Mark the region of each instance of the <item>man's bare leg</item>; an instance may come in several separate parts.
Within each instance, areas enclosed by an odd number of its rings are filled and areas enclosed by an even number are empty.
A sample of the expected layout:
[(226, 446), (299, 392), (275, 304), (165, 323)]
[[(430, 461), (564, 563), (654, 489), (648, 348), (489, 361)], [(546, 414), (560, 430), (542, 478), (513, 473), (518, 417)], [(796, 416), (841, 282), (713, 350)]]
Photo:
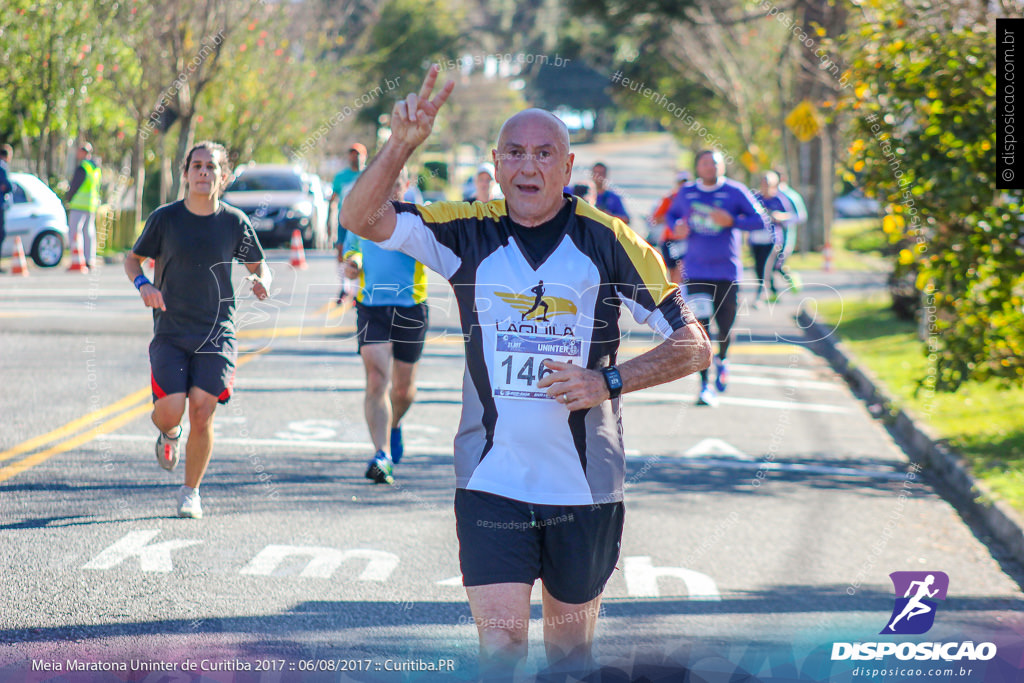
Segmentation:
[(553, 598), (545, 586), (543, 595), (544, 642), (549, 665), (557, 669), (575, 673), (588, 671), (593, 668), (592, 647), (601, 600), (601, 595), (586, 603), (580, 604), (565, 603)]
[(523, 583), (501, 583), (481, 586), (466, 587), (469, 603), (478, 632), (480, 648), (479, 667), (480, 678), (484, 680), (512, 680), (517, 666), (525, 661), (528, 651), (528, 632), (530, 613), (530, 597), (533, 586)]

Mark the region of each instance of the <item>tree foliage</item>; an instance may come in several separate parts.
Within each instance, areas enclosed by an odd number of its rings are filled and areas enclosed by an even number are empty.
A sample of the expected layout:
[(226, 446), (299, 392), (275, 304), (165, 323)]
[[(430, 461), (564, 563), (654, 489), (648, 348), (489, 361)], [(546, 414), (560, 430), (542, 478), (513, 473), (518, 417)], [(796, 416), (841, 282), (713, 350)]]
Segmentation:
[(994, 155), (995, 87), (994, 16), (982, 0), (963, 0), (938, 6), (920, 0), (863, 0), (863, 23), (845, 39), (853, 74), (854, 94), (843, 106), (855, 114), (850, 172), (858, 175), (866, 190), (889, 204), (885, 230), (902, 246), (897, 267), (916, 274), (916, 284), (923, 296), (922, 323), (928, 332), (927, 352), (933, 369), (923, 384), (938, 390), (956, 390), (966, 379), (995, 379), (1024, 384), (1024, 246), (1021, 217), (1022, 193), (996, 191)]

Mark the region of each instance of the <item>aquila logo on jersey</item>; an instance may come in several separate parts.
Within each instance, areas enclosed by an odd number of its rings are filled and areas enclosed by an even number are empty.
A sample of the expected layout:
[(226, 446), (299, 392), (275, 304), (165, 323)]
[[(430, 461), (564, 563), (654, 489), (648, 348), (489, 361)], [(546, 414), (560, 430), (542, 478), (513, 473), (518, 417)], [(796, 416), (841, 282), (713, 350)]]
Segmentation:
[(521, 314), (520, 322), (530, 320), (545, 322), (551, 322), (550, 318), (559, 315), (576, 315), (578, 310), (574, 302), (568, 299), (546, 295), (546, 289), (542, 279), (538, 285), (530, 289), (531, 295), (517, 294), (506, 292), (494, 292), (495, 296), (509, 305)]
[(937, 609), (937, 601), (946, 599), (950, 578), (942, 571), (900, 571), (889, 574), (895, 589), (895, 605), (887, 624), (880, 634), (916, 635), (925, 633), (932, 627)]

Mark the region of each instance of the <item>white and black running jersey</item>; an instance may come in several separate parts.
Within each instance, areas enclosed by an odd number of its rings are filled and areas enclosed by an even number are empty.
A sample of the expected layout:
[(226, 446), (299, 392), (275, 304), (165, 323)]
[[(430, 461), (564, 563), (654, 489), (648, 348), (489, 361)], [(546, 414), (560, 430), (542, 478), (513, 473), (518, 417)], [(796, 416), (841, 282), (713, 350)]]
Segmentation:
[(622, 501), (625, 465), (619, 400), (607, 401), (594, 408), (571, 413), (535, 385), (547, 372), (542, 361), (551, 359), (597, 369), (617, 362), (620, 307), (624, 305), (635, 317), (665, 337), (694, 321), (675, 284), (668, 281), (661, 256), (623, 223), (572, 197), (562, 233), (546, 256), (536, 261), (522, 245), (502, 199), (486, 203), (444, 202), (425, 206), (396, 202), (397, 222), (393, 235), (379, 246), (404, 252), (445, 277), (454, 289), (465, 339), (466, 367), (463, 384), (463, 413), (453, 449), (458, 487), (487, 492), (516, 500), (538, 504), (575, 505)]

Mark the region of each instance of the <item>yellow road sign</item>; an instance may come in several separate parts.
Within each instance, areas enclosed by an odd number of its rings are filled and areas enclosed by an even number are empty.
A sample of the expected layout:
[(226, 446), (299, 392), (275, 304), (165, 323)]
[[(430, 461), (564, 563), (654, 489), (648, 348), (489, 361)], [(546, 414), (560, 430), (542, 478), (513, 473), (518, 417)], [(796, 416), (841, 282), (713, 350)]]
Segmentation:
[(808, 142), (818, 135), (822, 126), (819, 114), (815, 106), (809, 100), (804, 100), (792, 110), (785, 120), (786, 125), (800, 142)]

